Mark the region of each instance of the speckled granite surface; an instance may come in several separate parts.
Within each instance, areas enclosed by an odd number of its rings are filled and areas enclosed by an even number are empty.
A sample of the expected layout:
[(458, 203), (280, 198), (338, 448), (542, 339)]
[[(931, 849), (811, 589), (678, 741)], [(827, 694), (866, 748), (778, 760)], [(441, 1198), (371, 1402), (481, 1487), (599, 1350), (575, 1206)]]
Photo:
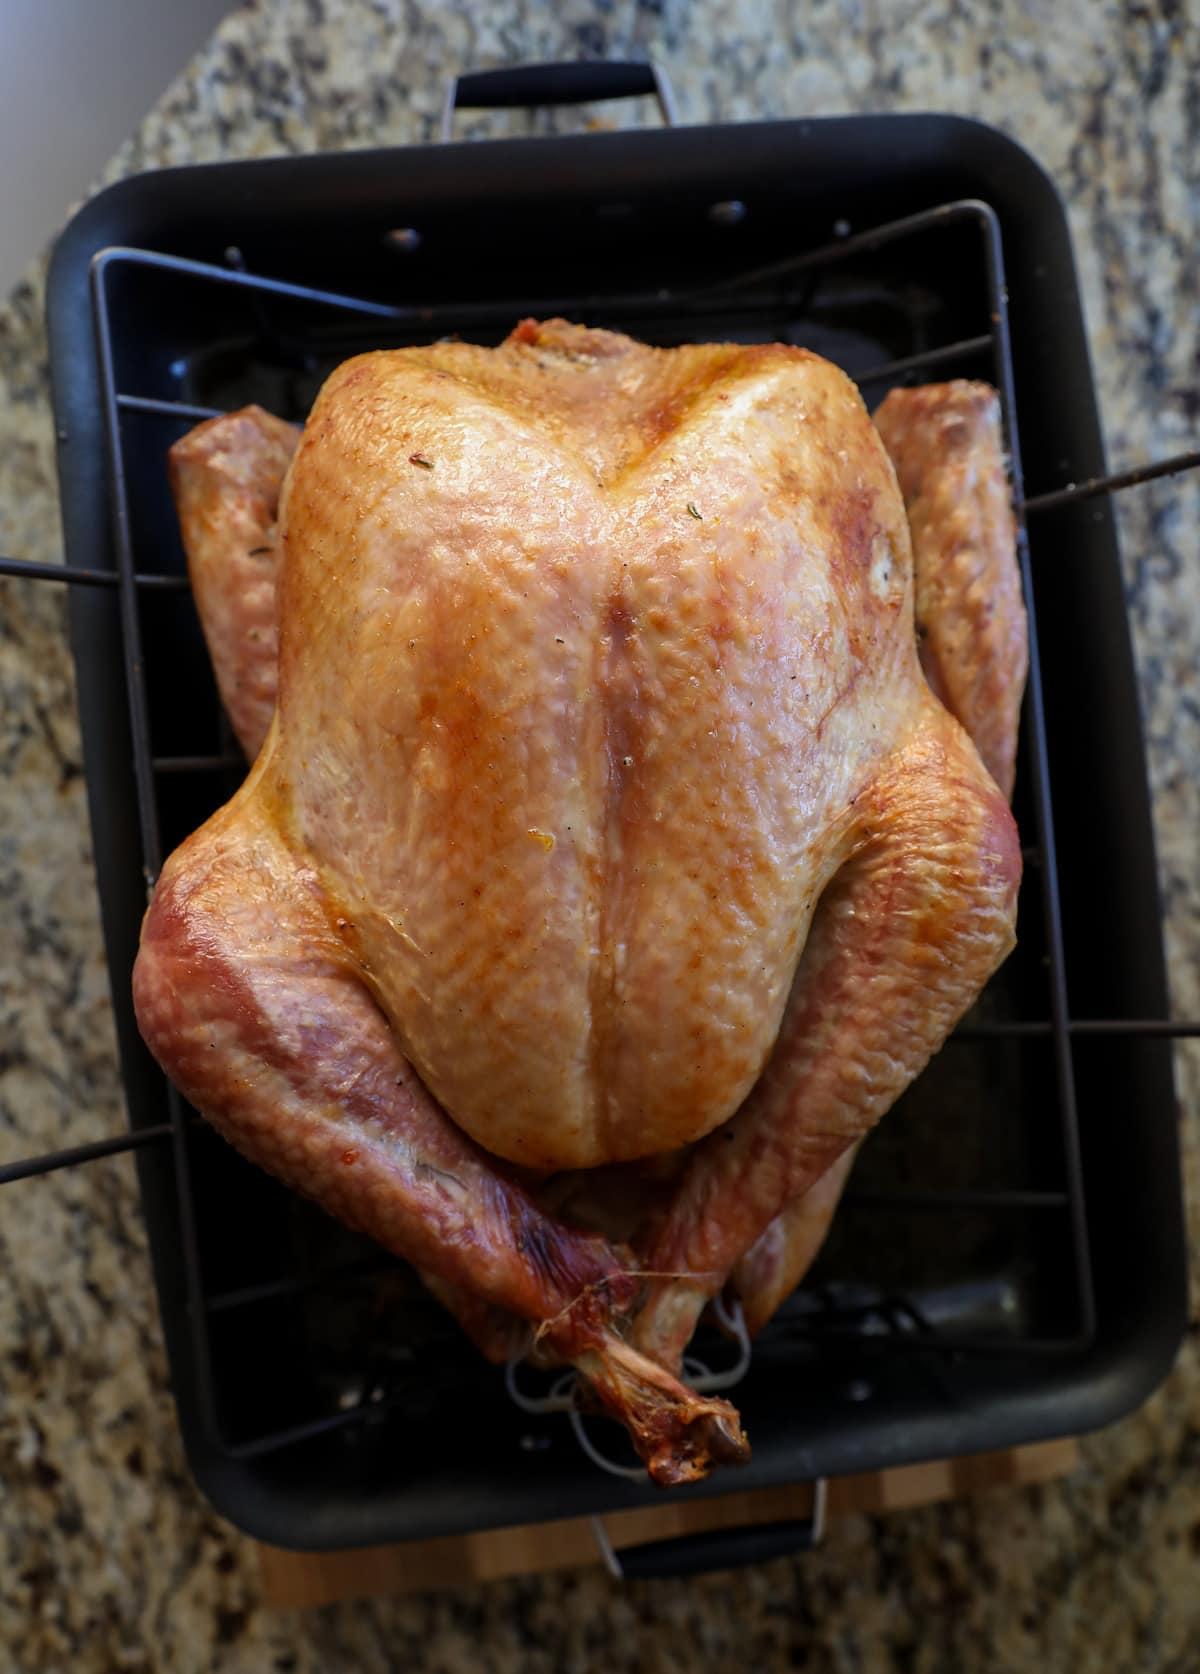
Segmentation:
[[(120, 1159), (3, 1194), (0, 1226), (0, 1671), (419, 1669), (712, 1671), (799, 1668), (840, 1671), (1193, 1670), (1200, 1666), (1200, 1315), (1169, 1382), (1140, 1414), (1085, 1444), (1082, 1470), (1064, 1484), (929, 1511), (835, 1524), (822, 1552), (729, 1577), (618, 1588), (592, 1572), (424, 1599), (344, 1605), (301, 1618), (271, 1617), (257, 1606), (250, 1547), (202, 1504), (184, 1465), (167, 1388), (132, 1168)], [(232, 16), (106, 172), (108, 176), (176, 161), (406, 141), (430, 134), (447, 71), (464, 65), (651, 50), (670, 67), (686, 121), (860, 110), (943, 108), (977, 115), (1018, 135), (1054, 173), (1070, 206), (1112, 459), (1134, 461), (1180, 449), (1200, 426), (1200, 299), (1193, 253), (1200, 219), (1200, 19), (1191, 0), (1136, 5), (1044, 0), (781, 0), (501, 1), (290, 0), (252, 5)], [(5, 582), (0, 607), (0, 1159), (116, 1130), (122, 1113), (96, 911), (62, 599), (49, 587)], [(1147, 489), (1125, 499), (1120, 515), (1147, 722), (1175, 1007), (1200, 1015), (1200, 708), (1194, 694), (1200, 655), (1200, 482)], [(0, 550), (39, 559), (60, 553), (39, 270), (0, 315)], [(1189, 1208), (1200, 1233), (1200, 1057), (1179, 1052)]]

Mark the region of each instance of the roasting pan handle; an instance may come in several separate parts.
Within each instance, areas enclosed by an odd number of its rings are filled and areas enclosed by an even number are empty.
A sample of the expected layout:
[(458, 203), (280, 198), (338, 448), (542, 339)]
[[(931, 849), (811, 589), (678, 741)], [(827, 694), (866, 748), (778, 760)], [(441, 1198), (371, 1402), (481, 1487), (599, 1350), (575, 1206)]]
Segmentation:
[(720, 1528), (615, 1550), (600, 1517), (591, 1518), (593, 1532), (607, 1571), (616, 1579), (680, 1578), (751, 1565), (816, 1547), (823, 1538), (828, 1484), (822, 1477), (813, 1484), (813, 1511), (808, 1518)]
[(648, 95), (656, 97), (666, 126), (677, 125), (678, 111), (673, 90), (664, 70), (655, 62), (587, 60), (524, 64), (468, 73), (450, 80), (443, 108), (441, 135), (443, 142), (451, 141), (455, 108), (481, 109), (573, 104)]

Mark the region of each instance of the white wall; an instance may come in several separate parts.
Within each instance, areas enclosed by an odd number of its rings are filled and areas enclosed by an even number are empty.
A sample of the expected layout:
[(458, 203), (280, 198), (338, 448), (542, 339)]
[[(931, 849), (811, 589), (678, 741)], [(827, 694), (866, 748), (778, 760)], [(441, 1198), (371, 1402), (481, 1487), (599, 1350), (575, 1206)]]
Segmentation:
[(0, 298), (5, 297), (34, 255), (57, 233), (67, 212), (231, 6), (231, 0), (0, 0)]

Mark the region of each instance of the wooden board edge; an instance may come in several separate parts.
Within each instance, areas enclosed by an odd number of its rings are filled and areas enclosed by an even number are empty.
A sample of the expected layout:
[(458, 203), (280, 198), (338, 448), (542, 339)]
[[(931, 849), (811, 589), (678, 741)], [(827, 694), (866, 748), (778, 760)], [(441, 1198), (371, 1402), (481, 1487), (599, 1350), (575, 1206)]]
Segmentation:
[[(307, 1608), (352, 1598), (442, 1589), (602, 1562), (590, 1518), (578, 1518), (409, 1543), (304, 1554), (257, 1542), (263, 1605), (276, 1610)], [(828, 1515), (879, 1514), (981, 1493), (997, 1486), (1044, 1483), (1068, 1474), (1078, 1465), (1078, 1442), (1064, 1437), (996, 1452), (898, 1467), (881, 1472), (831, 1479), (828, 1494)], [(812, 1488), (799, 1484), (694, 1502), (682, 1499), (605, 1516), (604, 1527), (615, 1550), (688, 1533), (809, 1516)]]

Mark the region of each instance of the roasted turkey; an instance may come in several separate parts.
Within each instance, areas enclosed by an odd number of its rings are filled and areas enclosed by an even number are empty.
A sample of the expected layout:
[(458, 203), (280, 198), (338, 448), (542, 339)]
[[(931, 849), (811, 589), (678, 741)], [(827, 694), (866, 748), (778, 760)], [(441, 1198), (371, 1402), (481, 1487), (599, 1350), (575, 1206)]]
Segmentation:
[(240, 791), (167, 861), (146, 916), (133, 985), (141, 1032), (184, 1095), (243, 1153), (414, 1264), (486, 1351), (499, 1357), (525, 1342), (577, 1369), (586, 1395), (623, 1421), (655, 1481), (686, 1481), (749, 1452), (734, 1408), (679, 1381), (680, 1360), (703, 1308), (729, 1282), (757, 1329), (802, 1274), (831, 1216), (853, 1149), (924, 1065), (1012, 947), (1021, 855), (1009, 806), (1026, 641), (994, 394), (968, 382), (892, 393), (872, 422), (853, 383), (819, 356), (786, 345), (654, 347), (554, 320), (521, 325), (498, 350), (450, 342), (353, 358), (327, 380), (302, 432), (254, 408), (202, 425), (172, 449), (171, 472), (197, 604), (228, 713), (254, 766)]

